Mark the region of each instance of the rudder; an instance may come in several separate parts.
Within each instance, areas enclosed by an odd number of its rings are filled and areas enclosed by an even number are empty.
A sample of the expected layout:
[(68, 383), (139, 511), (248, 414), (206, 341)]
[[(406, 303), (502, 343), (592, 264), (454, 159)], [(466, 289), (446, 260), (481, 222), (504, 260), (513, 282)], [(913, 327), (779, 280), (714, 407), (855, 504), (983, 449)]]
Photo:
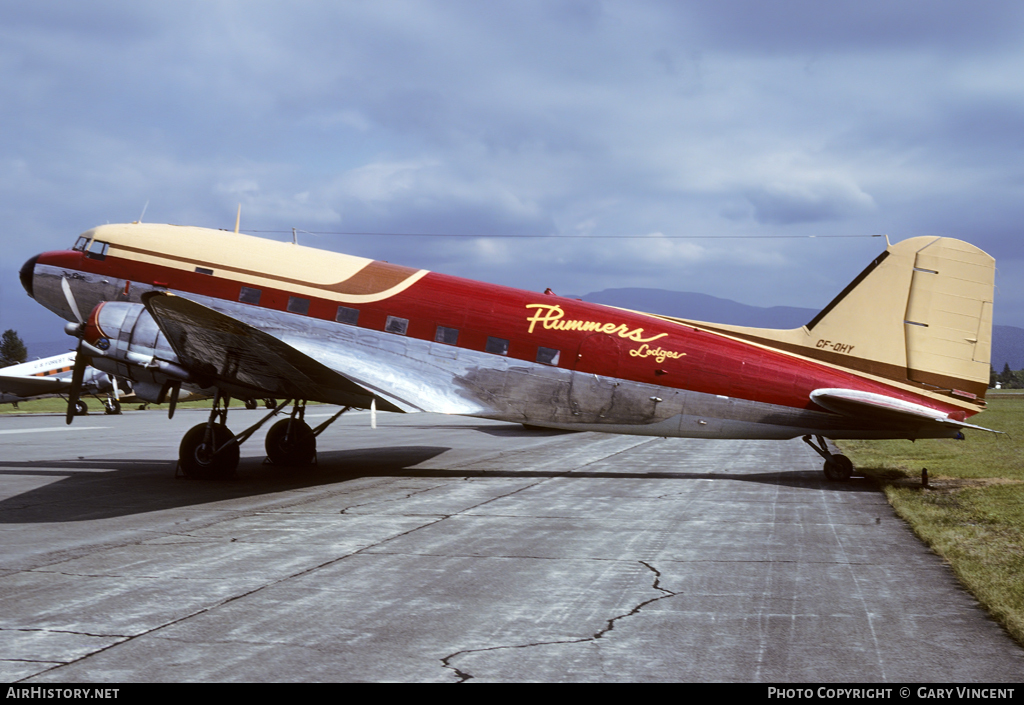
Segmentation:
[(710, 330), (863, 373), (911, 385), (941, 395), (950, 395), (969, 400), (983, 399), (989, 382), (995, 266), (994, 258), (970, 243), (946, 237), (915, 237), (889, 246), (807, 325), (790, 331), (685, 321)]

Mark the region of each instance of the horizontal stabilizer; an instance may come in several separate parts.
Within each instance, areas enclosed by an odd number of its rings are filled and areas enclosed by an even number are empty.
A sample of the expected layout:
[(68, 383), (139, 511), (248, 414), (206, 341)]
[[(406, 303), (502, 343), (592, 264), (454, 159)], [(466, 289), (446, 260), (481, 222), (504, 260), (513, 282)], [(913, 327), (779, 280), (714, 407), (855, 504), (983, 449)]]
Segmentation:
[(376, 399), (376, 408), (388, 411), (407, 411), (376, 391), (331, 369), (280, 340), (243, 322), (185, 298), (162, 292), (150, 292), (143, 295), (143, 303), (163, 332), (183, 367), (205, 386), (229, 385), (271, 397), (299, 399), (368, 408), (372, 399)]
[(1000, 432), (971, 424), (948, 417), (941, 412), (926, 406), (879, 394), (851, 389), (828, 388), (813, 391), (810, 395), (812, 401), (826, 410), (862, 421), (874, 421), (882, 425), (896, 425), (920, 427), (922, 425), (937, 424), (955, 428), (968, 428), (996, 433)]

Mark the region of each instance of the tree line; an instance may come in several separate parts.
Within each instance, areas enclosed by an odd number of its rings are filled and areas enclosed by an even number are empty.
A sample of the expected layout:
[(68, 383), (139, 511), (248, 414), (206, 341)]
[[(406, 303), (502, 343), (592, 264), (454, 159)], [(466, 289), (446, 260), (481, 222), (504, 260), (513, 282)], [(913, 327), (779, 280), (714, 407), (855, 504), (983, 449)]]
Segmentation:
[(4, 332), (0, 338), (0, 368), (22, 363), (27, 360), (27, 348), (14, 329), (9, 329)]
[(989, 387), (993, 388), (997, 386), (1004, 389), (1024, 389), (1024, 370), (1012, 371), (1007, 363), (1005, 363), (1002, 373), (996, 373), (993, 367), (991, 370)]

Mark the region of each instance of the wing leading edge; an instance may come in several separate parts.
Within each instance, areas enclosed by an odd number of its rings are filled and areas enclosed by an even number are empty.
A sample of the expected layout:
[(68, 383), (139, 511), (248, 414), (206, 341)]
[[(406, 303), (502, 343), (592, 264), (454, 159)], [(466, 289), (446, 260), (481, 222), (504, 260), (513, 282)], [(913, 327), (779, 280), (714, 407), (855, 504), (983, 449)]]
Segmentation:
[(164, 292), (149, 292), (142, 297), (145, 306), (163, 332), (183, 367), (205, 386), (224, 385), (269, 396), (299, 399), (366, 408), (375, 400), (377, 409), (398, 412), (416, 410), (330, 368), (271, 335), (243, 322), (185, 298)]

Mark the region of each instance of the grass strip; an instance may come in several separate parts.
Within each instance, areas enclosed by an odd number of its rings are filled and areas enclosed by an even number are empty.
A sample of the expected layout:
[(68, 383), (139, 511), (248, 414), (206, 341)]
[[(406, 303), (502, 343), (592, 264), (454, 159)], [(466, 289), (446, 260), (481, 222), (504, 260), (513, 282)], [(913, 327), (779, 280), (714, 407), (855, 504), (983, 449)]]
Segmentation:
[[(967, 429), (968, 440), (934, 439), (914, 441), (841, 441), (837, 444), (861, 472), (878, 483), (899, 516), (907, 521), (917, 536), (948, 562), (961, 582), (1018, 643), (1024, 646), (1024, 395), (990, 394), (988, 411), (970, 420), (1005, 434), (991, 434)], [(928, 488), (922, 486), (922, 469), (928, 470)]]

